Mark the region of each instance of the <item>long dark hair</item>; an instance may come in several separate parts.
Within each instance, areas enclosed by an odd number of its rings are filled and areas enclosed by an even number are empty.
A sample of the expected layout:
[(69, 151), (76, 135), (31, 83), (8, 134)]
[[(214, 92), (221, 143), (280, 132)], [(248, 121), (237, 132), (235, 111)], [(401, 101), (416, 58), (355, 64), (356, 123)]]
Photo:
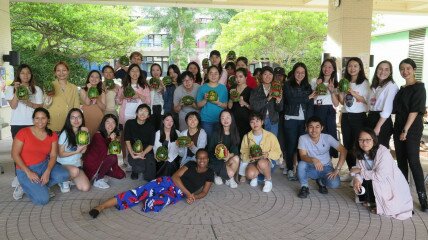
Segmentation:
[(354, 149), (354, 154), (356, 158), (357, 159), (361, 160), (365, 158), (364, 156), (365, 152), (363, 151), (359, 145), (359, 141), (358, 140), (362, 132), (369, 134), (373, 140), (373, 145), (372, 149), (370, 149), (368, 156), (371, 160), (374, 160), (377, 152), (379, 148), (379, 143), (378, 138), (373, 130), (369, 128), (364, 128), (359, 131), (359, 132), (356, 139), (355, 138)]
[(293, 87), (297, 87), (299, 86), (297, 83), (295, 76), (295, 72), (297, 69), (297, 68), (301, 67), (303, 68), (305, 72), (305, 76), (301, 82), (300, 85), (302, 88), (305, 87), (310, 86), (309, 83), (308, 76), (308, 72), (307, 68), (305, 64), (301, 62), (295, 63), (292, 69), (289, 74), (289, 81), (291, 86)]
[(76, 139), (76, 135), (74, 131), (73, 132), (73, 127), (70, 120), (71, 114), (74, 112), (79, 112), (82, 119), (82, 123), (78, 130), (85, 126), (85, 121), (83, 113), (79, 108), (72, 108), (68, 113), (66, 118), (65, 123), (61, 131), (61, 135), (64, 131), (66, 133), (66, 137), (68, 144), (67, 146), (70, 148), (72, 147), (76, 147), (77, 146)]
[[(372, 88), (376, 89), (378, 86), (382, 87), (386, 85), (389, 82), (393, 82), (394, 84), (393, 75), (393, 71), (391, 62), (387, 61), (388, 60), (384, 60), (380, 62), (379, 62), (377, 66), (376, 67), (373, 77), (371, 87)], [(390, 69), (390, 74), (381, 84), (379, 80), (379, 79), (377, 75), (378, 68), (379, 68), (381, 64), (385, 64), (383, 63), (388, 64), (388, 65)]]
[(169, 72), (171, 68), (177, 75), (177, 85), (181, 85), (182, 82), (180, 70), (178, 66), (174, 64), (170, 64), (172, 65), (169, 65), (167, 70), (167, 74), (169, 77)]
[(366, 80), (367, 80), (364, 69), (363, 63), (361, 59), (357, 57), (351, 57), (348, 61), (346, 65), (344, 76), (344, 77), (350, 81), (351, 81), (352, 78), (348, 71), (348, 66), (351, 61), (354, 61), (358, 63), (360, 68), (360, 70), (357, 77), (356, 83), (357, 85), (361, 84)]
[(162, 75), (162, 71), (163, 71), (161, 66), (157, 63), (153, 63), (150, 68), (150, 75), (153, 77), (152, 73), (153, 69), (153, 67), (157, 66), (158, 68), (159, 66), (160, 72), (160, 78)]
[(96, 87), (98, 91), (98, 92), (101, 96), (103, 90), (102, 89), (102, 77), (101, 73), (97, 70), (93, 70), (88, 73), (87, 78), (85, 85), (83, 89), (87, 92), (88, 90), (87, 84), (90, 83), (90, 78), (92, 74), (93, 73), (97, 73), (99, 76), (100, 80)]
[[(29, 71), (31, 75), (31, 77), (29, 83), (28, 82), (31, 92), (31, 94), (34, 94), (36, 90), (35, 86), (35, 82), (33, 74), (33, 72), (30, 66), (26, 64), (22, 64), (20, 65), (19, 65), (17, 70), (16, 73), (15, 78), (11, 85), (12, 86), (14, 86), (14, 83), (17, 82), (22, 83), (22, 81), (20, 78), (20, 74), (23, 69), (27, 68)], [(14, 91), (15, 93), (15, 88)]]
[(322, 62), (318, 79), (322, 79), (324, 82), (324, 75), (323, 70), (324, 64), (328, 62), (329, 63), (332, 65), (334, 70), (333, 71), (331, 75), (329, 80), (333, 80), (334, 87), (337, 88), (338, 86), (337, 67), (336, 63), (333, 59), (327, 58), (329, 59), (326, 59)]
[(137, 67), (139, 69), (140, 73), (140, 75), (137, 82), (138, 86), (144, 89), (145, 89), (146, 86), (148, 86), (145, 75), (143, 74), (139, 65), (135, 64), (131, 64), (128, 68), (128, 70), (123, 82), (123, 88), (126, 88), (131, 82), (130, 71), (135, 67)]
[(201, 84), (202, 84), (203, 80), (201, 74), (201, 70), (199, 64), (196, 62), (193, 61), (189, 63), (188, 64), (186, 68), (187, 71), (189, 71), (189, 67), (190, 65), (194, 65), (196, 66), (198, 71), (196, 75), (193, 75), (193, 77), (196, 83)]
[[(36, 113), (41, 112), (45, 114), (48, 120), (50, 120), (50, 114), (48, 110), (42, 107), (39, 107), (35, 109), (32, 115), (32, 119), (34, 120)], [(45, 130), (48, 136), (52, 136), (53, 135), (53, 131), (47, 127), (46, 125)]]
[[(162, 120), (160, 128), (160, 138), (159, 140), (162, 144), (165, 140), (166, 139), (166, 135), (164, 129), (164, 120), (168, 117), (170, 117), (174, 120), (174, 118), (172, 114), (170, 113), (166, 113), (162, 118)], [(173, 121), (173, 124), (171, 128), (170, 137), (170, 142), (174, 142), (177, 140), (178, 136), (176, 132), (176, 129), (174, 121)]]
[(114, 130), (113, 131), (116, 135), (117, 138), (119, 136), (118, 121), (117, 117), (115, 115), (111, 114), (106, 114), (102, 119), (98, 129), (101, 134), (104, 138), (108, 138), (109, 136), (105, 127), (105, 123), (107, 120), (107, 119), (111, 118), (115, 121), (115, 125), (116, 125)]
[(220, 76), (222, 75), (223, 68), (221, 56), (220, 52), (217, 50), (212, 50), (210, 53), (209, 57), (211, 58), (213, 55), (214, 57), (214, 55), (219, 57), (220, 59), (219, 65), (216, 67), (218, 67)]
[(223, 139), (225, 135), (224, 129), (221, 123), (221, 115), (226, 112), (230, 114), (231, 118), (230, 132), (231, 144), (239, 147), (240, 143), (240, 139), (238, 130), (234, 116), (231, 110), (227, 109), (224, 109), (219, 115), (219, 124), (217, 129), (218, 139)]

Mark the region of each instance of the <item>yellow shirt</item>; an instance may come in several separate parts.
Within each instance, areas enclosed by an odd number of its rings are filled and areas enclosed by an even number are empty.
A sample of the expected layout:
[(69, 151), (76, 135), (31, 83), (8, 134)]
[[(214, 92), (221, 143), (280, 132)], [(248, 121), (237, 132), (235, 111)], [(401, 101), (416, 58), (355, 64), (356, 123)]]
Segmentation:
[(55, 94), (52, 98), (52, 104), (47, 108), (50, 114), (50, 121), (49, 128), (54, 131), (60, 131), (63, 127), (68, 113), (70, 109), (75, 108), (79, 108), (80, 106), (78, 91), (77, 87), (74, 84), (67, 82), (65, 89), (63, 91), (60, 85), (58, 80), (52, 82), (55, 90)]
[[(262, 132), (262, 139), (260, 143), (260, 146), (263, 152), (267, 152), (268, 154), (268, 158), (271, 160), (278, 160), (280, 157), (282, 153), (277, 137), (272, 133), (263, 129)], [(243, 162), (250, 162), (250, 147), (256, 143), (254, 139), (254, 135), (252, 131), (248, 132), (243, 138), (241, 146), (241, 158)]]

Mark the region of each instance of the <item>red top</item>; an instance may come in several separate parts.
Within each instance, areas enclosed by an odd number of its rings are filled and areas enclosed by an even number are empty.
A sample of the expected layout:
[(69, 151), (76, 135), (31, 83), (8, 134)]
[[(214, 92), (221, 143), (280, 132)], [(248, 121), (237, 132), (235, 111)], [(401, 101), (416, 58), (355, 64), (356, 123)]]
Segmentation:
[(247, 74), (246, 83), (249, 88), (253, 89), (257, 87), (257, 83), (255, 79), (252, 75), (250, 71), (248, 70), (247, 69)]
[[(51, 153), (52, 143), (59, 141), (58, 140), (58, 136), (54, 131), (51, 136), (47, 135), (47, 137), (43, 140), (38, 139), (31, 131), (31, 126), (26, 128), (22, 129), (17, 133), (16, 138), (22, 142), (23, 142), (23, 146), (20, 155), (23, 161), (26, 166), (31, 166), (42, 162), (47, 159), (47, 156)], [(19, 169), (19, 165), (15, 166)]]

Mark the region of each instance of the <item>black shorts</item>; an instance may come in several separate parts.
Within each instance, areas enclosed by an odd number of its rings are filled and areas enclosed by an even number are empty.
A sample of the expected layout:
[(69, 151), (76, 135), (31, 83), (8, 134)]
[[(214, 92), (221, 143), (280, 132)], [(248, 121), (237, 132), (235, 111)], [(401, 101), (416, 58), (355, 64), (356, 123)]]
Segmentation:
[(220, 177), (224, 180), (229, 180), (230, 178), (228, 175), (226, 166), (226, 162), (223, 160), (214, 159), (210, 159), (210, 162), (209, 167), (214, 171), (216, 175)]

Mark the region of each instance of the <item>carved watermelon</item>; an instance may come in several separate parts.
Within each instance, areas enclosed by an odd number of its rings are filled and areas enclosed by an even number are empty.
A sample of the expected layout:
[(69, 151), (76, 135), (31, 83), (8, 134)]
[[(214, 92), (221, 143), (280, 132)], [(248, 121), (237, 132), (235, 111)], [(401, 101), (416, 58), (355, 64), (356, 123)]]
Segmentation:
[(263, 153), (261, 147), (259, 145), (255, 144), (250, 147), (250, 157), (254, 158), (261, 157)]
[(48, 82), (45, 82), (44, 86), (44, 90), (47, 96), (51, 96), (51, 97), (55, 95), (55, 89), (53, 83), (50, 81), (46, 81)]
[(129, 59), (128, 57), (124, 55), (125, 56), (121, 56), (119, 59), (119, 63), (123, 65), (124, 66), (128, 66), (129, 64)]
[(153, 89), (158, 89), (160, 85), (160, 81), (162, 81), (158, 78), (156, 78), (152, 77), (149, 82), (150, 87)]
[(227, 61), (235, 61), (236, 59), (236, 55), (235, 51), (231, 50), (232, 51), (229, 51), (226, 57)]
[(113, 90), (115, 87), (115, 83), (113, 79), (108, 79), (106, 80), (105, 81), (105, 85), (106, 89), (111, 90)]
[(213, 102), (213, 101), (217, 101), (218, 99), (218, 95), (216, 91), (212, 90), (210, 90), (209, 92), (208, 90), (208, 95), (207, 100)]
[(209, 65), (209, 59), (208, 58), (204, 58), (202, 62), (202, 65), (203, 69), (208, 69)]
[(168, 151), (167, 147), (163, 146), (162, 146), (158, 148), (156, 152), (156, 159), (159, 161), (166, 161), (168, 158)]
[(318, 95), (326, 95), (328, 90), (327, 86), (323, 83), (321, 83), (317, 85), (316, 90), (315, 90)]
[(236, 88), (237, 84), (236, 77), (233, 75), (229, 77), (227, 83), (227, 84), (229, 88), (229, 89)]
[(99, 94), (97, 87), (90, 87), (88, 90), (88, 96), (90, 99), (94, 99), (98, 98)]
[(173, 84), (172, 83), (172, 78), (168, 76), (165, 76), (162, 80), (162, 81), (165, 87), (166, 86)]
[(350, 88), (350, 84), (349, 80), (348, 80), (344, 78), (343, 78), (339, 81), (339, 85), (338, 87), (340, 92), (344, 92), (345, 93), (349, 92)]
[(233, 102), (239, 102), (240, 98), (240, 95), (238, 91), (234, 89), (233, 88), (230, 92), (230, 98), (232, 101)]
[(29, 98), (29, 91), (27, 87), (22, 85), (20, 85), (16, 90), (16, 95), (19, 100), (28, 100)]
[(217, 159), (225, 159), (228, 155), (229, 153), (227, 147), (223, 144), (217, 144), (214, 150), (214, 154)]
[(111, 141), (108, 147), (108, 150), (109, 154), (114, 155), (120, 154), (121, 152), (121, 145), (119, 141), (118, 140), (114, 140), (112, 141)]
[(90, 136), (88, 132), (86, 131), (78, 131), (76, 135), (76, 144), (79, 145), (88, 145), (90, 141)]
[(136, 153), (141, 153), (143, 150), (143, 145), (141, 141), (142, 140), (136, 140), (132, 146), (133, 151)]
[(275, 98), (280, 97), (282, 93), (282, 87), (280, 82), (279, 81), (276, 81), (272, 82), (270, 91), (270, 95)]
[(188, 96), (184, 96), (181, 100), (181, 102), (184, 104), (182, 105), (188, 106), (192, 105), (195, 101), (194, 97), (187, 95)]
[(185, 147), (191, 142), (191, 138), (188, 136), (181, 136), (177, 138), (177, 142), (179, 147)]
[(125, 87), (124, 92), (124, 96), (127, 98), (132, 98), (135, 94), (135, 90), (133, 89), (131, 85), (127, 85), (129, 86)]

